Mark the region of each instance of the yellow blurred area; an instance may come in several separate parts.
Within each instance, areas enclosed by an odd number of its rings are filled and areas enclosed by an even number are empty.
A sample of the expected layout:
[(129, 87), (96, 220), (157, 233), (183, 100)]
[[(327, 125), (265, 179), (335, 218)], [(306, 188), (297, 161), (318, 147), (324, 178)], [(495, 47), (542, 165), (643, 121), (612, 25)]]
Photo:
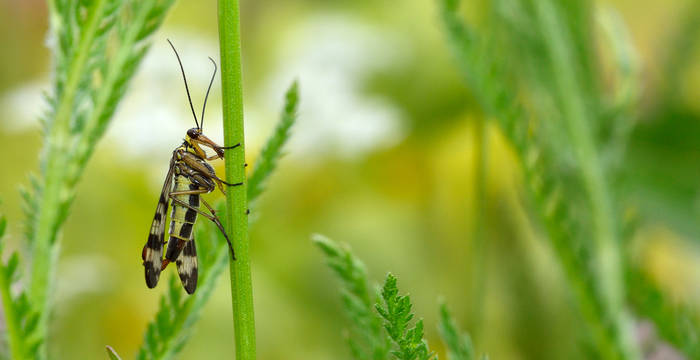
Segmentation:
[[(309, 237), (315, 232), (349, 244), (366, 265), (371, 278), (378, 282), (390, 271), (398, 276), (400, 291), (410, 293), (416, 315), (425, 319), (427, 340), (443, 359), (445, 352), (437, 331), (438, 298), (443, 297), (461, 327), (470, 333), (479, 352), (487, 352), (492, 359), (561, 359), (573, 354), (586, 359), (577, 342), (582, 333), (562, 274), (531, 208), (516, 154), (497, 126), (487, 119), (465, 87), (441, 31), (436, 0), (378, 1), (267, 0), (242, 2), (243, 63), (249, 173), (264, 142), (277, 121), (284, 91), (294, 78), (300, 79), (301, 109), (286, 153), (251, 215), (251, 245), (259, 359), (351, 359), (343, 333), (347, 325), (335, 279)], [(57, 359), (88, 359), (104, 357), (104, 345), (111, 345), (125, 358), (131, 358), (139, 348), (146, 325), (154, 316), (163, 286), (151, 291), (144, 286), (141, 256), (170, 154), (192, 124), (178, 69), (165, 39), (171, 38), (182, 54), (196, 107), (201, 103), (211, 69), (206, 56), (217, 58), (216, 2), (178, 1), (155, 38), (151, 50), (86, 171), (62, 235), (50, 353)], [(28, 173), (37, 173), (41, 140), (37, 118), (44, 106), (40, 97), (49, 84), (49, 51), (45, 48), (46, 10), (43, 1), (0, 0), (0, 143), (5, 151), (0, 178), (0, 210), (9, 220), (8, 247), (23, 249), (23, 213), (18, 188), (28, 182)], [(700, 302), (700, 243), (689, 234), (654, 219), (636, 233), (634, 258), (673, 298), (696, 307)], [(655, 98), (662, 79), (663, 45), (686, 2), (679, 0), (664, 2), (611, 0), (598, 3), (616, 8), (628, 25), (647, 78), (643, 109)], [(232, 358), (233, 348), (229, 283), (224, 273), (180, 357), (184, 359)], [(699, 113), (700, 62), (696, 56), (681, 85), (688, 112)], [(205, 130), (214, 141), (221, 142), (220, 90), (216, 84), (210, 99)], [(478, 121), (485, 121), (484, 204), (478, 204)], [(671, 161), (686, 161), (673, 153)]]

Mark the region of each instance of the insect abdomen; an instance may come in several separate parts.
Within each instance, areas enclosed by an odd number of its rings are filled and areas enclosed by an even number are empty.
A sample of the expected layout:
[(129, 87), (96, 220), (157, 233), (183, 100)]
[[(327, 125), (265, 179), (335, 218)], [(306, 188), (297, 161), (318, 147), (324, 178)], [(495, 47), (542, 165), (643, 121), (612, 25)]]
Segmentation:
[[(165, 258), (174, 263), (188, 240), (192, 242), (193, 228), (197, 218), (197, 212), (173, 201), (171, 216), (171, 222), (169, 230), (170, 237)], [(174, 178), (173, 193), (192, 190), (199, 190), (198, 186), (190, 181), (187, 177), (179, 175)], [(195, 209), (199, 209), (200, 201), (199, 194), (185, 194), (183, 195), (173, 195), (173, 197)]]

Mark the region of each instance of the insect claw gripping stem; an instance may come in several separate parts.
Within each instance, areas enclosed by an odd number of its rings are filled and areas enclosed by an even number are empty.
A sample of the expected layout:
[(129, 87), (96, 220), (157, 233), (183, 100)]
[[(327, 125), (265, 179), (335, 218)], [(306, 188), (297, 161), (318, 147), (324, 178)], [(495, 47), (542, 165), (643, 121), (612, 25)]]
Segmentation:
[(236, 259), (234, 251), (231, 243), (229, 241), (229, 249), (231, 256), (231, 258), (235, 261)]
[(241, 143), (237, 143), (237, 144), (231, 146), (225, 147), (220, 147), (220, 149), (232, 149), (237, 147), (241, 145)]

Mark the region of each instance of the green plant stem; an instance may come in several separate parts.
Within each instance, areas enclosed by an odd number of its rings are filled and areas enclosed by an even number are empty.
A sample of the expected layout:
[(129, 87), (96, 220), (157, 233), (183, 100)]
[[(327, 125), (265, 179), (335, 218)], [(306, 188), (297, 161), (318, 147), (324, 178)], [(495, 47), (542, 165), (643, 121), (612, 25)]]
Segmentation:
[(21, 331), (21, 327), (18, 319), (16, 315), (16, 311), (12, 305), (14, 303), (10, 293), (10, 284), (7, 283), (12, 280), (5, 277), (7, 276), (0, 275), (0, 295), (2, 299), (3, 309), (3, 313), (5, 320), (6, 331), (10, 353), (10, 358), (19, 360), (26, 359), (26, 353), (23, 345), (24, 343), (20, 337)]
[(29, 293), (33, 303), (40, 311), (40, 329), (45, 332), (49, 313), (48, 308), (48, 294), (51, 288), (50, 278), (56, 261), (56, 252), (52, 250), (52, 246), (55, 242), (62, 220), (60, 204), (67, 200), (68, 192), (64, 180), (65, 170), (69, 160), (68, 156), (70, 144), (70, 122), (73, 106), (81, 78), (87, 65), (89, 52), (97, 33), (102, 14), (106, 4), (106, 0), (96, 0), (90, 10), (89, 19), (84, 29), (81, 33), (81, 38), (75, 57), (71, 62), (66, 82), (55, 116), (50, 124), (48, 137), (48, 147), (45, 152), (46, 160), (43, 176), (45, 186), (41, 195), (42, 199), (37, 217), (33, 241), (31, 273), (31, 281), (29, 285)]
[(626, 360), (640, 358), (633, 344), (629, 322), (625, 318), (623, 305), (624, 297), (624, 290), (618, 234), (614, 224), (615, 214), (607, 183), (604, 178), (602, 165), (590, 129), (587, 125), (589, 115), (582, 100), (578, 95), (583, 93), (579, 87), (576, 76), (569, 65), (574, 63), (564, 35), (556, 29), (563, 29), (563, 26), (558, 26), (553, 5), (546, 1), (536, 1), (537, 11), (541, 19), (542, 31), (548, 39), (557, 86), (563, 94), (571, 94), (562, 98), (563, 113), (587, 193), (589, 194), (593, 221), (596, 275), (598, 286), (601, 292), (605, 308), (611, 319), (620, 353)]
[(219, 0), (218, 9), (223, 109), (224, 137), (226, 146), (241, 145), (233, 149), (226, 150), (225, 163), (227, 181), (231, 183), (243, 182), (242, 186), (229, 187), (226, 201), (227, 231), (231, 236), (236, 254), (236, 260), (230, 259), (230, 274), (236, 359), (241, 360), (251, 360), (256, 358), (255, 329), (249, 249), (247, 210), (247, 182), (245, 174), (245, 155), (242, 89), (240, 26), (239, 0)]

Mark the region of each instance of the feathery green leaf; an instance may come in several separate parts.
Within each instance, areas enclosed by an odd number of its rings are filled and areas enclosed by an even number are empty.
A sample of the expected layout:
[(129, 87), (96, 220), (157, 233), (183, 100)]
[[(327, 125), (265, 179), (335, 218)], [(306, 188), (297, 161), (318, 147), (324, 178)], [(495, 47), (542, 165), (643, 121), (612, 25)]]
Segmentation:
[(461, 334), (449, 312), (445, 303), (441, 303), (439, 308), (440, 318), (439, 326), (440, 334), (448, 349), (448, 358), (451, 360), (474, 360), (474, 352), (471, 340), (468, 334)]
[[(38, 357), (37, 347), (41, 338), (38, 337), (37, 328), (39, 314), (30, 307), (25, 292), (20, 292), (13, 296), (13, 288), (19, 280), (19, 257), (17, 252), (13, 252), (10, 256), (7, 262), (0, 261), (0, 297), (2, 298), (3, 312), (5, 320), (6, 331), (4, 332), (9, 351), (9, 355), (14, 359), (33, 359)], [(0, 214), (0, 259), (4, 258), (4, 235), (6, 228), (6, 218)]]
[[(75, 196), (75, 187), (97, 142), (101, 137), (117, 104), (147, 47), (146, 36), (153, 32), (163, 20), (173, 0), (108, 0), (76, 1), (48, 0), (50, 26), (49, 42), (52, 49), (54, 76), (51, 93), (45, 95), (47, 107), (40, 119), (46, 143), (40, 154), (39, 176), (29, 176), (30, 185), (21, 191), (26, 219), (26, 236), (31, 249), (30, 276), (22, 281), (27, 288), (14, 297), (7, 296), (8, 305), (20, 310), (17, 326), (8, 326), (8, 336), (21, 342), (16, 358), (29, 357), (37, 359), (46, 358), (46, 336), (50, 317), (53, 277), (58, 256), (57, 238), (70, 210), (70, 206)], [(18, 278), (14, 274), (20, 262), (16, 254), (4, 268), (7, 287)]]
[(429, 360), (434, 358), (435, 354), (430, 351), (426, 342), (423, 338), (423, 319), (418, 320), (412, 328), (409, 327), (414, 315), (411, 311), (412, 305), (408, 295), (399, 295), (396, 277), (390, 273), (388, 273), (384, 285), (381, 292), (382, 301), (375, 304), (375, 308), (384, 320), (384, 327), (395, 345), (392, 353), (398, 360)]
[(264, 190), (265, 183), (276, 167), (279, 160), (283, 154), (282, 149), (284, 145), (288, 140), (291, 135), (290, 130), (296, 120), (298, 104), (298, 83), (295, 81), (288, 90), (285, 97), (285, 105), (280, 119), (272, 135), (263, 148), (255, 165), (254, 171), (248, 181), (248, 194), (249, 204), (253, 203), (252, 199), (256, 199)]
[(341, 294), (345, 310), (352, 324), (348, 340), (354, 359), (369, 360), (388, 359), (390, 343), (388, 338), (383, 332), (381, 321), (373, 312), (373, 304), (377, 301), (376, 296), (371, 296), (365, 267), (363, 263), (345, 246), (341, 246), (321, 235), (316, 234), (312, 236), (313, 241), (325, 255), (327, 264), (341, 280)]
[[(598, 350), (607, 358), (636, 358), (636, 350), (631, 341), (631, 328), (621, 305), (623, 290), (617, 224), (616, 197), (611, 191), (604, 174), (610, 173), (603, 158), (605, 149), (598, 151), (603, 99), (595, 97), (600, 86), (595, 61), (584, 55), (592, 52), (591, 30), (580, 25), (590, 23), (587, 3), (576, 1), (565, 7), (549, 0), (493, 1), (490, 22), (483, 35), (473, 30), (458, 17), (456, 0), (442, 0), (442, 19), (448, 39), (467, 84), (486, 112), (494, 118), (511, 142), (520, 158), (528, 187), (535, 203), (535, 209), (545, 227), (548, 237), (563, 270)], [(626, 137), (626, 131), (619, 131), (619, 136)]]

